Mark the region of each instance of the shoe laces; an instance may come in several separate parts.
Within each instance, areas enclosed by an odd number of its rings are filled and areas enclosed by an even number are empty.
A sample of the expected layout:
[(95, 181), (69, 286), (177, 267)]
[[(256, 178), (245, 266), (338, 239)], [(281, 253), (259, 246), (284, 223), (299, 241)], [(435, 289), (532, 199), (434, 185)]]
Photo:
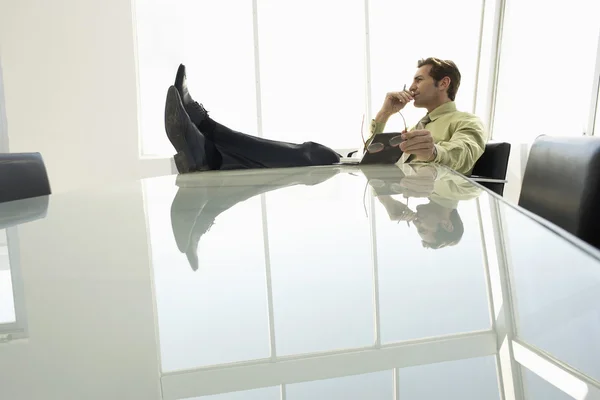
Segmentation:
[(191, 105), (193, 109), (194, 110), (204, 115), (208, 116), (208, 112), (201, 103), (194, 101)]

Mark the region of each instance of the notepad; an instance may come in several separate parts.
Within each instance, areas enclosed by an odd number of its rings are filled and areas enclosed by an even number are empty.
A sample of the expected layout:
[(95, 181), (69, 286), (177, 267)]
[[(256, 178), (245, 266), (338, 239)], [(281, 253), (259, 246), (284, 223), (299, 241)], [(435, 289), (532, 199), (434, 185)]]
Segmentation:
[[(361, 165), (396, 164), (400, 159), (403, 153), (399, 146), (403, 139), (401, 139), (401, 133), (395, 132), (391, 132), (387, 133), (379, 133), (374, 136), (369, 145), (369, 149), (375, 147), (374, 152), (365, 151), (362, 158), (348, 157), (342, 157), (340, 161), (341, 164)], [(378, 147), (382, 148), (379, 150), (376, 148)]]

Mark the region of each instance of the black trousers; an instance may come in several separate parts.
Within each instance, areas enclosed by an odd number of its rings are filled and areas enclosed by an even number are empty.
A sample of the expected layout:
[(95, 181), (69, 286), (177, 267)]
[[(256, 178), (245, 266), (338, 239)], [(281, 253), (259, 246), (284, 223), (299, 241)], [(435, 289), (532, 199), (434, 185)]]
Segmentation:
[(226, 170), (260, 168), (279, 168), (309, 166), (326, 165), (334, 164), (340, 162), (340, 155), (326, 146), (312, 142), (307, 142), (300, 144), (296, 144), (271, 140), (258, 137), (235, 131), (210, 119), (199, 128), (206, 138), (213, 142), (220, 156), (221, 161), (218, 169)]

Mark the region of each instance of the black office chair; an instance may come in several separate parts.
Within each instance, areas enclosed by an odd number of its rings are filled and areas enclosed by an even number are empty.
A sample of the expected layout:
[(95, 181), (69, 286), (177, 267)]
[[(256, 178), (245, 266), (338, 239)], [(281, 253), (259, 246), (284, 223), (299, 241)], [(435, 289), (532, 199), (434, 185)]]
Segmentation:
[[(471, 176), (473, 178), (486, 178), (498, 180), (505, 180), (506, 176), (507, 170), (511, 147), (510, 143), (502, 142), (496, 143), (488, 143), (483, 154), (476, 163), (473, 169)], [(501, 182), (478, 182), (483, 186), (502, 196), (505, 183)]]
[(600, 138), (588, 137), (561, 138), (557, 137), (541, 136), (533, 144), (526, 167), (519, 202), (520, 206), (555, 224), (585, 241), (600, 248)]
[(0, 203), (5, 202), (29, 198), (47, 195), (51, 195), (51, 190), (46, 169), (42, 158), (39, 153), (0, 153)]

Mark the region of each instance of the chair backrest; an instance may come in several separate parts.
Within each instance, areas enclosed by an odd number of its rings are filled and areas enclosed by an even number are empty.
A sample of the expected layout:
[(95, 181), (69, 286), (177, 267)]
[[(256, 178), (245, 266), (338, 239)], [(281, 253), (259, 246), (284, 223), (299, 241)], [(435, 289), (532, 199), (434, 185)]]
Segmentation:
[[(511, 147), (510, 143), (502, 142), (498, 142), (496, 143), (488, 143), (483, 154), (478, 160), (473, 168), (472, 175), (482, 177), (501, 180), (505, 180), (507, 171)], [(504, 183), (481, 182), (480, 184), (500, 195), (503, 195)]]
[(51, 190), (46, 169), (40, 153), (0, 153), (0, 203), (51, 194)]
[(502, 142), (497, 143), (490, 143), (486, 144), (485, 151), (475, 164), (475, 165), (471, 174), (483, 177), (502, 180), (506, 178), (508, 163), (511, 147), (510, 143)]
[(587, 136), (570, 138), (541, 136), (534, 143), (530, 152), (525, 172), (519, 201), (519, 205), (599, 248), (600, 248), (600, 138), (588, 137)]

